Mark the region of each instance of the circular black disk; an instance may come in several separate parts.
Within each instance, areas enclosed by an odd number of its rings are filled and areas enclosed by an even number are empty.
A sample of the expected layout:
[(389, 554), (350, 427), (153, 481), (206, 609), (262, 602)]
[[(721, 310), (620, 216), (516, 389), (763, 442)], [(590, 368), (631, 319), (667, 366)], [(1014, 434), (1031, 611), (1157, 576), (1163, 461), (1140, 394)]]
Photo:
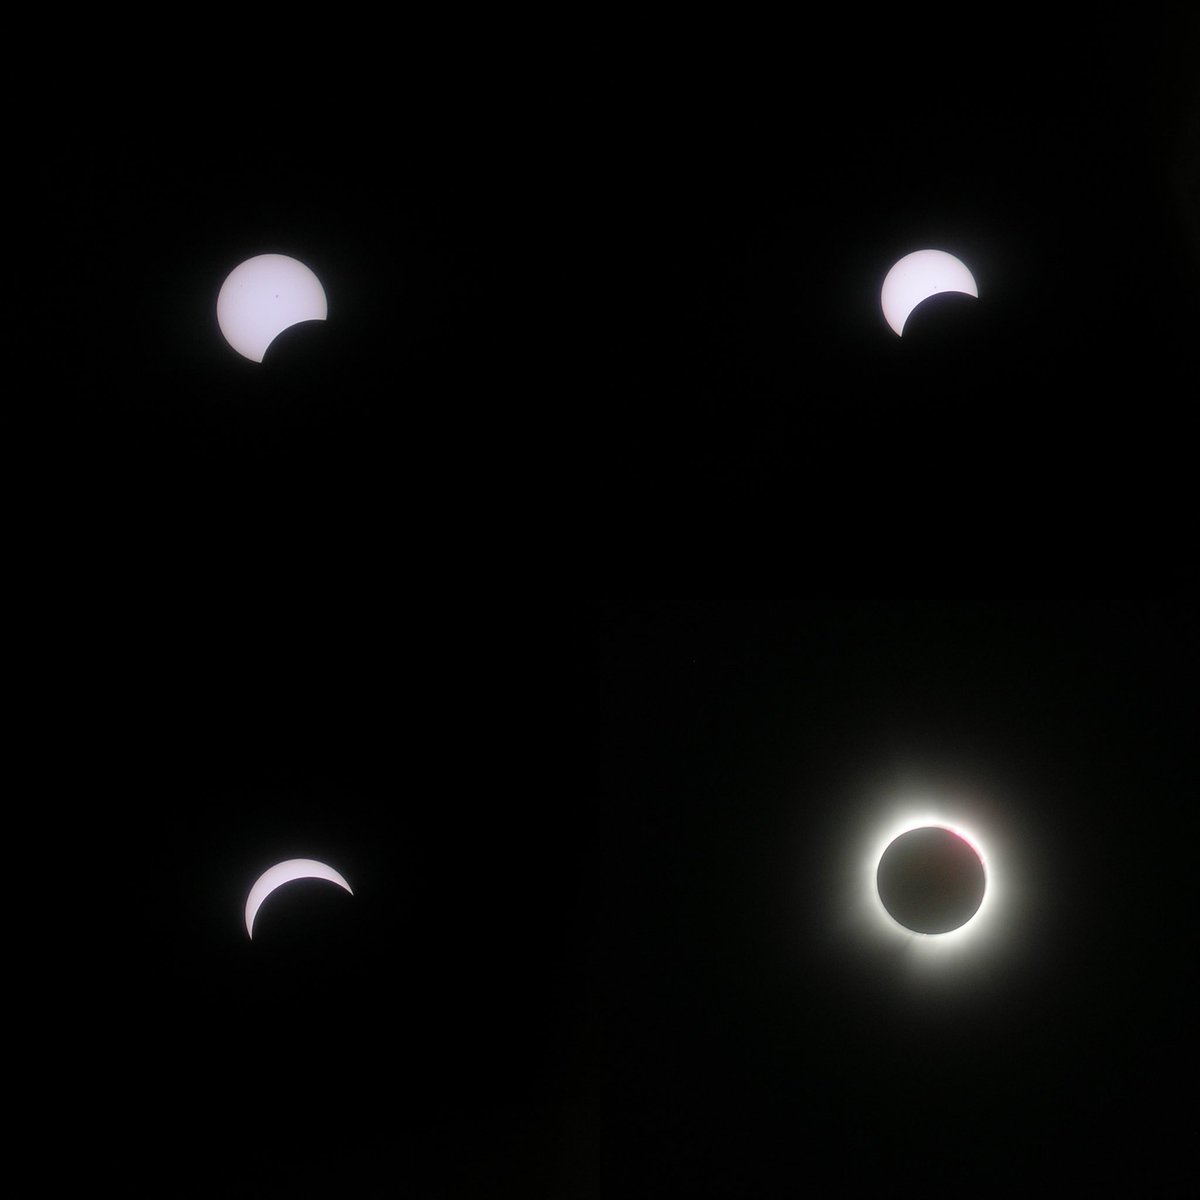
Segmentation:
[(979, 855), (964, 839), (942, 827), (923, 827), (906, 832), (891, 842), (880, 859), (877, 871), (878, 893), (886, 911), (903, 927), (924, 934), (940, 934), (959, 928), (973, 916), (981, 904), (985, 889), (985, 873)]

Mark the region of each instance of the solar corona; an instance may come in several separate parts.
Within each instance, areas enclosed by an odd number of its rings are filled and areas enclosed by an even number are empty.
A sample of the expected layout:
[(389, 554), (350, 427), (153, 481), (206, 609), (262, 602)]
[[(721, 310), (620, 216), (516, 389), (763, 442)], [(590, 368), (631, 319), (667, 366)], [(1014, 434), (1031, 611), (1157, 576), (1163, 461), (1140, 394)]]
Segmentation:
[(1030, 834), (1011, 825), (1011, 814), (969, 787), (907, 789), (863, 798), (857, 815), (847, 816), (840, 829), (846, 841), (841, 895), (846, 919), (840, 928), (844, 946), (862, 962), (878, 965), (889, 959), (903, 964), (912, 978), (949, 984), (1010, 967), (1030, 948), (1034, 930), (1029, 923), (1044, 898), (1021, 850)]
[(986, 876), (981, 858), (973, 846), (962, 836), (941, 826), (924, 826), (902, 833), (890, 843), (880, 859), (876, 874), (877, 891), (883, 906), (891, 918), (904, 928), (923, 935), (940, 936), (963, 927), (974, 917), (984, 899), (986, 888)]

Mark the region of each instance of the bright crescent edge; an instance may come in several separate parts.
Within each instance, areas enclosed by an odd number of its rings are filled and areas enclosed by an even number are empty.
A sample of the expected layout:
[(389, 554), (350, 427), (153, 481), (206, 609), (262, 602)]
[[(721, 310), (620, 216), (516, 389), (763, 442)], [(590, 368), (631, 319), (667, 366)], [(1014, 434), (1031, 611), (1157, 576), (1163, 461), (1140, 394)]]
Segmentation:
[(253, 885), (247, 898), (245, 910), (245, 920), (248, 936), (253, 939), (253, 924), (258, 911), (269, 894), (285, 883), (304, 878), (316, 878), (335, 883), (353, 896), (353, 891), (342, 875), (327, 864), (314, 859), (292, 859), (276, 864), (263, 873)]

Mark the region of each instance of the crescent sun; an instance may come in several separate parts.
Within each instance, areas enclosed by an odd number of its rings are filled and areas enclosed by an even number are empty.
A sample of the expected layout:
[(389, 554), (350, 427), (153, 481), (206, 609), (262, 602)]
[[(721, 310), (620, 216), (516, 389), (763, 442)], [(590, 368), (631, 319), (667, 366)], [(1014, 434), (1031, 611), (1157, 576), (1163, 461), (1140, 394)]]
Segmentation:
[(957, 292), (978, 298), (978, 288), (972, 273), (961, 260), (946, 251), (935, 249), (922, 249), (905, 255), (892, 266), (883, 282), (880, 299), (885, 319), (896, 334), (902, 336), (908, 317), (921, 302), (933, 295), (945, 292)]
[(342, 875), (330, 866), (317, 860), (300, 858), (283, 861), (271, 867), (260, 876), (253, 885), (247, 898), (245, 909), (245, 922), (248, 935), (253, 938), (253, 925), (257, 912), (269, 894), (282, 885), (297, 879), (312, 878), (326, 880), (336, 884), (352, 895), (352, 889)]

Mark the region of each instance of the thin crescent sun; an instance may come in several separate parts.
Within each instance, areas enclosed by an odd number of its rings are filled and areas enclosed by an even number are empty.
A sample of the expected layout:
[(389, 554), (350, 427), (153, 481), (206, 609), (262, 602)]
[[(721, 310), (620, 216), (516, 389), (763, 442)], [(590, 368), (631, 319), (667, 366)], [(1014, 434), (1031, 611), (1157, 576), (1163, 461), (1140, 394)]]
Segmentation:
[(250, 890), (245, 907), (245, 924), (249, 937), (253, 939), (253, 924), (258, 911), (269, 894), (284, 884), (298, 879), (311, 878), (326, 880), (336, 884), (352, 895), (351, 887), (341, 874), (327, 864), (313, 859), (300, 858), (283, 861), (271, 867), (258, 878)]

